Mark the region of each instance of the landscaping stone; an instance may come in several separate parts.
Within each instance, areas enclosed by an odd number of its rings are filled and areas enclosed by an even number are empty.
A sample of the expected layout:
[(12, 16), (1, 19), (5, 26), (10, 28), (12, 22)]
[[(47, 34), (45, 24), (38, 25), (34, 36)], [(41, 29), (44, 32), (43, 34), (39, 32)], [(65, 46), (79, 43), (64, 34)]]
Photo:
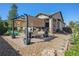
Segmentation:
[[(18, 50), (21, 55), (23, 55), (23, 56), (40, 56), (41, 55), (41, 56), (44, 55), (44, 56), (55, 56), (56, 54), (55, 54), (55, 50), (57, 48), (59, 49), (57, 50), (57, 55), (60, 55), (63, 56), (64, 53), (63, 51), (64, 51), (64, 47), (63, 46), (65, 45), (64, 44), (63, 41), (67, 43), (67, 41), (64, 41), (65, 39), (69, 39), (70, 38), (70, 35), (63, 35), (63, 34), (55, 34), (56, 38), (54, 38), (49, 41), (45, 41), (43, 39), (40, 39), (40, 38), (33, 38), (31, 39), (31, 44), (27, 46), (27, 45), (24, 44), (23, 39), (24, 38), (24, 34), (21, 33), (22, 34), (14, 39), (12, 39), (11, 36), (2, 36), (6, 42), (7, 41), (7, 43), (9, 43), (16, 50), (16, 52), (18, 52)], [(0, 47), (4, 45), (1, 45)], [(2, 44), (2, 42), (1, 43)], [(63, 44), (61, 45), (61, 44)], [(65, 39), (64, 38), (65, 38)], [(63, 46), (62, 46), (63, 45)], [(10, 47), (9, 48), (10, 48)]]
[(53, 48), (47, 48), (43, 50), (42, 53), (43, 56), (54, 56), (55, 55), (54, 52), (55, 52)]

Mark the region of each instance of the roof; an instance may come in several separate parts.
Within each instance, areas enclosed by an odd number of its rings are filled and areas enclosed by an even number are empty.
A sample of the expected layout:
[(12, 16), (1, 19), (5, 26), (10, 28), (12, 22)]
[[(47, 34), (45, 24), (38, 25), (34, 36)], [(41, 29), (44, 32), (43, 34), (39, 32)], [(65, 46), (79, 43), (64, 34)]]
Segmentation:
[[(30, 16), (28, 16), (29, 26), (40, 27), (44, 27), (44, 23), (45, 23), (44, 19), (41, 19), (37, 17), (40, 15), (44, 15), (49, 17), (53, 16), (57, 17), (55, 16), (60, 14), (60, 15), (62, 19), (64, 24), (64, 22), (63, 17), (61, 11), (59, 11), (55, 13), (50, 15), (45, 14), (41, 13), (37, 14), (36, 17), (28, 15)], [(15, 21), (20, 20), (26, 21), (23, 19), (21, 19), (21, 17), (19, 18)]]
[(53, 14), (51, 14), (51, 16), (55, 16), (56, 14), (60, 14), (61, 17), (63, 22), (64, 22), (63, 15), (62, 17), (62, 13), (63, 12), (59, 11)]
[(55, 15), (56, 14), (61, 13), (61, 11), (59, 11), (53, 14), (49, 14), (39, 13), (36, 15), (36, 17), (40, 15), (51, 16)]
[[(36, 17), (30, 16), (28, 16), (28, 20), (29, 26), (40, 27), (44, 27), (44, 20)], [(26, 21), (24, 19), (18, 18), (16, 21), (23, 20), (21, 21)], [(24, 25), (25, 25), (25, 24), (24, 23)]]
[(44, 27), (44, 20), (36, 17), (30, 16), (28, 17), (30, 26), (40, 27)]
[(35, 17), (38, 17), (40, 15), (44, 15), (49, 17), (50, 15), (42, 13), (38, 13)]
[(55, 12), (54, 14), (51, 14), (52, 16), (56, 14), (61, 13), (61, 11), (57, 11), (59, 12)]
[(35, 16), (37, 17), (41, 15), (44, 15), (50, 17), (50, 18), (59, 14), (61, 16), (63, 23), (64, 21), (61, 11), (59, 11), (55, 13), (50, 15), (51, 14), (48, 14), (40, 13)]

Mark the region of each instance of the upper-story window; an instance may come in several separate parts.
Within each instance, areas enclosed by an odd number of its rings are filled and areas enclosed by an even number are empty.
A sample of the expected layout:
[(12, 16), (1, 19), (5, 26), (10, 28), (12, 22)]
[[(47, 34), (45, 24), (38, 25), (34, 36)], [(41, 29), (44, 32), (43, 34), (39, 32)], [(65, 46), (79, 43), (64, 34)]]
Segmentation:
[(61, 19), (58, 19), (58, 21), (61, 21)]

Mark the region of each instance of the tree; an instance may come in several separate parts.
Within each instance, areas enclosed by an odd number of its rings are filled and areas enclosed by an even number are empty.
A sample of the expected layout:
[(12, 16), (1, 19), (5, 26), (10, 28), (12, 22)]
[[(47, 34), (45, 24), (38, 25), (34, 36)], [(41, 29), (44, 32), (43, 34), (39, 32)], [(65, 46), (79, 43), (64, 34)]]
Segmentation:
[(0, 19), (0, 27), (3, 27), (3, 24), (1, 16)]
[(15, 38), (14, 29), (14, 18), (18, 17), (17, 16), (17, 8), (16, 4), (13, 4), (9, 12), (9, 17), (8, 18), (10, 21), (9, 20), (10, 24), (10, 28), (12, 25), (12, 38)]
[(73, 28), (75, 24), (75, 22), (71, 21), (70, 20), (69, 25), (72, 29)]
[(2, 20), (1, 16), (0, 19), (1, 20)]
[(4, 26), (8, 28), (8, 23), (6, 22), (4, 22)]
[(8, 19), (9, 25), (11, 28), (12, 24), (12, 20), (13, 21), (16, 16), (17, 18), (17, 8), (16, 4), (13, 4), (11, 7), (10, 11), (9, 9), (9, 14)]

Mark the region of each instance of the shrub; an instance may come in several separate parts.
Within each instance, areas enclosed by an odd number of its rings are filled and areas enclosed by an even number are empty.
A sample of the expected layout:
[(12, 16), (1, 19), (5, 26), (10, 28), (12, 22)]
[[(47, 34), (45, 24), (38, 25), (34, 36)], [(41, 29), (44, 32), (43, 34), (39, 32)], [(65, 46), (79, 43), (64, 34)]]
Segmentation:
[(2, 35), (7, 32), (7, 28), (3, 27), (0, 27), (0, 35)]
[(79, 26), (76, 25), (73, 29), (73, 32), (71, 38), (72, 36), (72, 40), (74, 44), (79, 44)]
[(77, 24), (75, 24), (75, 25), (72, 30), (73, 30), (72, 33), (71, 38), (72, 36), (71, 40), (72, 39), (73, 46), (69, 49), (71, 50), (66, 51), (65, 54), (67, 56), (79, 56), (79, 25)]
[(70, 50), (65, 52), (65, 56), (78, 56), (79, 55), (78, 51), (74, 50)]
[(64, 31), (68, 33), (72, 33), (72, 29), (69, 27), (64, 27), (63, 30)]
[(65, 56), (79, 56), (79, 44), (74, 45), (70, 50), (69, 50), (65, 52)]
[(71, 38), (71, 43), (76, 44), (78, 44), (79, 42), (79, 35), (78, 37), (77, 33), (72, 33)]
[(61, 33), (63, 32), (59, 29), (57, 29), (56, 32)]
[(1, 20), (0, 23), (0, 35), (2, 35), (7, 32), (7, 30), (8, 28), (4, 26), (4, 24)]

